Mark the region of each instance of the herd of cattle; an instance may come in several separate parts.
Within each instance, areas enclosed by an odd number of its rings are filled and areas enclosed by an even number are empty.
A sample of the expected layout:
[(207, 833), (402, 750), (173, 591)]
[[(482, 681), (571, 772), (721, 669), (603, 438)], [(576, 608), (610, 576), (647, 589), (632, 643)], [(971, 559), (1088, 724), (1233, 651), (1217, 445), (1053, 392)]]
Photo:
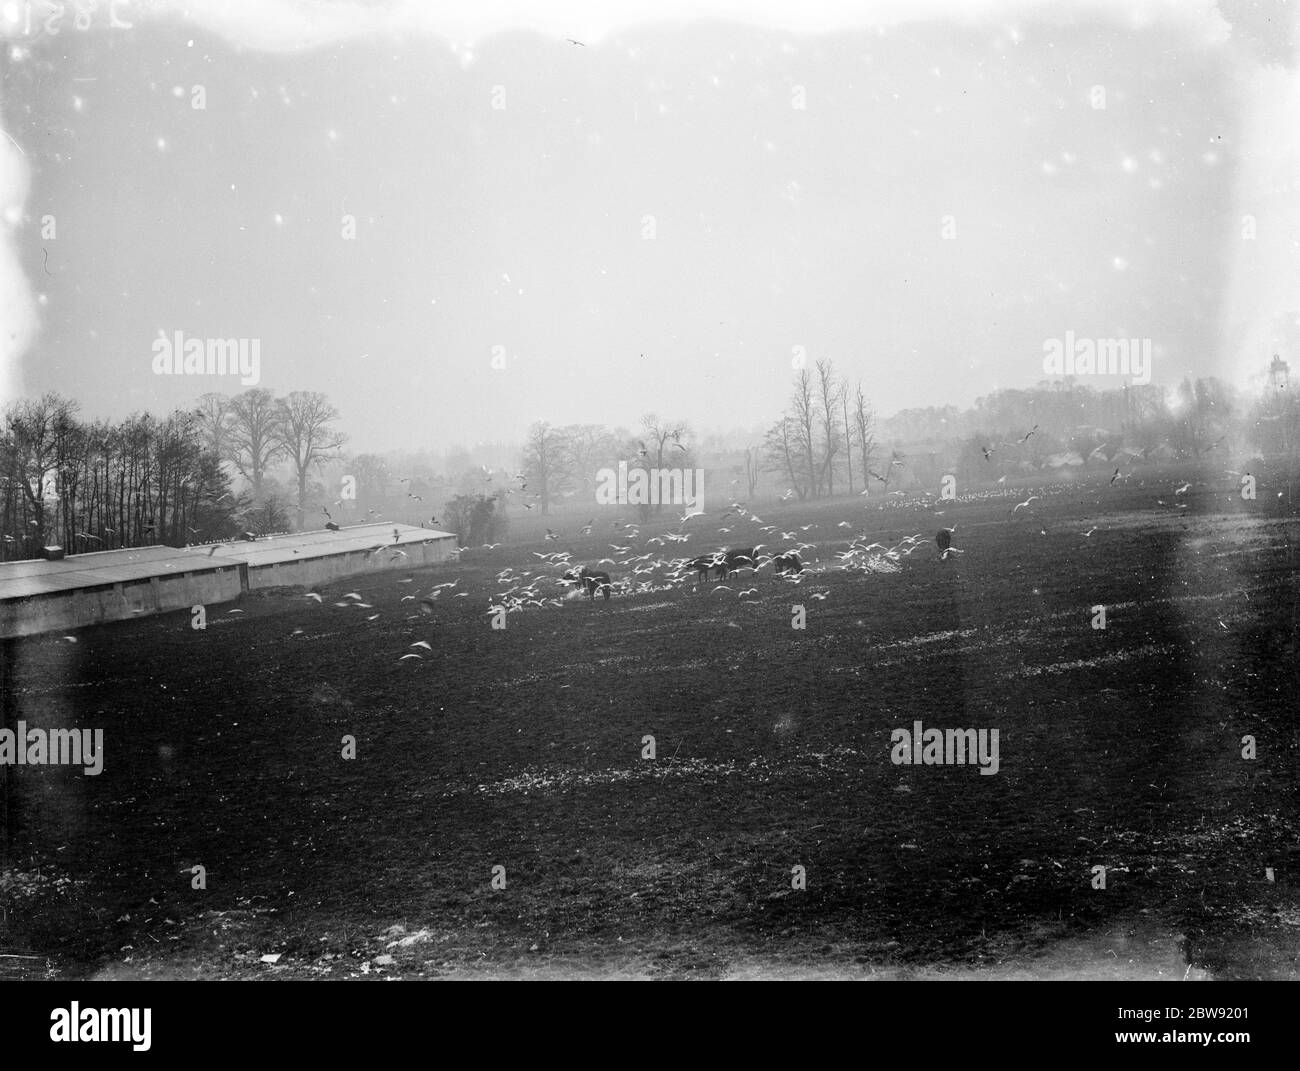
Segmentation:
[[(804, 566), (797, 551), (788, 551), (770, 556), (757, 557), (755, 547), (730, 550), (722, 550), (690, 559), (681, 566), (684, 572), (694, 572), (699, 583), (706, 583), (711, 574), (723, 581), (742, 569), (756, 570), (769, 561), (778, 575), (802, 573)], [(584, 566), (576, 570), (570, 570), (563, 575), (563, 582), (579, 585), (592, 600), (599, 591), (607, 601), (614, 586), (609, 573)]]

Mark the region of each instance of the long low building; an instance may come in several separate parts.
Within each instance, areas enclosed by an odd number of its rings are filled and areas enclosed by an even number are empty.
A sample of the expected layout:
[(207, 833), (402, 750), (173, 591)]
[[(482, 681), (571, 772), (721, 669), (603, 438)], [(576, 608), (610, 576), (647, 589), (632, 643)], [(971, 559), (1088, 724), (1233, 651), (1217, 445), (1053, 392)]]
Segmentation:
[(310, 586), (360, 574), (412, 568), (455, 559), (459, 551), (454, 534), (399, 524), (367, 524), (333, 530), (305, 532), (244, 541), (179, 548), (161, 546), (96, 552), (60, 558), (0, 563), (0, 638), (75, 628), (159, 612), (230, 601), (248, 591), (280, 586)]
[(459, 554), (455, 535), (407, 525), (375, 523), (330, 530), (297, 533), (249, 542), (232, 542), (188, 548), (189, 555), (208, 555), (238, 562), (247, 575), (246, 590), (289, 585), (313, 585), (372, 571), (411, 568), (445, 561)]

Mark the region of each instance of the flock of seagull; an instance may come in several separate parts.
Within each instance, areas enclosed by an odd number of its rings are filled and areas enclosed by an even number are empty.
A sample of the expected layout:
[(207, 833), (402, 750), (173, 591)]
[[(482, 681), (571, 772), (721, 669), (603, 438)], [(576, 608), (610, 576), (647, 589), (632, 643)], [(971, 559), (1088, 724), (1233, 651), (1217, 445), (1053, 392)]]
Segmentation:
[[(613, 590), (625, 596), (695, 587), (699, 573), (691, 555), (673, 555), (673, 548), (689, 542), (696, 533), (682, 530), (688, 522), (705, 515), (700, 511), (683, 514), (675, 528), (643, 539), (641, 523), (611, 522), (610, 554), (593, 563), (596, 569), (612, 565), (626, 574), (612, 582)], [(521, 570), (509, 565), (494, 576), (502, 588), (492, 594), (487, 614), (513, 613), (535, 608), (558, 607), (581, 593), (578, 563), (569, 549), (547, 552), (531, 551), (537, 560), (533, 568)], [(722, 516), (718, 535), (732, 535), (741, 523), (753, 523), (775, 543), (754, 545), (756, 564), (748, 573), (753, 578), (779, 554), (816, 554), (818, 547), (806, 534), (820, 527), (817, 523), (793, 526), (788, 532), (766, 522), (742, 503), (733, 502)], [(922, 534), (910, 535), (893, 546), (867, 541), (866, 534), (855, 537), (844, 552), (837, 554), (840, 569), (871, 573), (898, 572), (902, 560), (927, 544)], [(757, 597), (760, 588), (753, 586), (736, 591), (728, 583), (706, 584), (709, 596), (735, 591), (737, 599)], [(798, 586), (818, 570), (777, 574), (783, 583)], [(580, 531), (589, 537), (596, 527), (594, 517)], [(555, 541), (562, 537), (547, 528), (546, 540)], [(809, 596), (816, 600), (825, 599), (829, 593), (822, 591)], [(478, 550), (491, 551), (501, 544), (483, 544)], [(773, 548), (777, 539), (783, 544), (779, 550)], [(853, 527), (846, 520), (837, 527)]]
[[(681, 515), (675, 528), (641, 540), (641, 524), (612, 522), (611, 534), (619, 541), (608, 545), (612, 553), (593, 563), (596, 570), (612, 565), (627, 574), (612, 581), (613, 591), (631, 595), (693, 587), (699, 574), (690, 556), (672, 556), (671, 547), (688, 542), (694, 533), (683, 530), (688, 522), (705, 515), (699, 510)], [(582, 563), (573, 560), (573, 551), (532, 552), (537, 561), (533, 569), (518, 570), (509, 565), (495, 576), (503, 589), (492, 594), (488, 614), (520, 612), (528, 608), (558, 607), (581, 592), (577, 570)], [(816, 523), (794, 525), (787, 531), (766, 522), (743, 503), (733, 502), (722, 516), (718, 536), (734, 536), (739, 523), (758, 524), (758, 530), (781, 544), (780, 549), (759, 543), (753, 548), (757, 561), (752, 577), (779, 555), (817, 553), (818, 547), (807, 534), (821, 527)], [(921, 533), (907, 536), (892, 545), (868, 540), (866, 533), (854, 536), (844, 550), (835, 552), (836, 569), (866, 573), (898, 573), (904, 560), (931, 542)], [(900, 491), (890, 492), (881, 509), (929, 507), (934, 517), (943, 517), (950, 503), (1014, 497), (1008, 489), (997, 487), (944, 500), (927, 491), (918, 496)], [(1075, 488), (1063, 483), (1030, 489), (1025, 499), (1012, 504), (1008, 516), (1013, 519), (1047, 496)], [(966, 552), (951, 545), (957, 525), (940, 529), (935, 539), (940, 561)], [(784, 583), (797, 585), (824, 569), (777, 574)], [(1189, 481), (1173, 490), (1175, 499), (1185, 497), (1194, 486)], [(736, 591), (737, 599), (758, 596), (759, 588), (751, 587)], [(706, 585), (710, 594), (733, 591), (729, 584)], [(579, 529), (582, 536), (592, 536), (596, 523), (594, 517)], [(557, 542), (564, 536), (547, 527), (544, 541)], [(1037, 431), (1032, 429), (1016, 442), (1001, 445), (1021, 445)], [(1078, 535), (1089, 539), (1099, 528), (1093, 525)], [(834, 527), (850, 530), (856, 526), (844, 519)], [(493, 551), (502, 543), (489, 543), (477, 549)], [(810, 596), (818, 601), (829, 596), (823, 590)], [(1189, 508), (1186, 501), (1174, 503), (1180, 509)], [(787, 500), (795, 494), (790, 490), (781, 500)], [(895, 456), (889, 468), (900, 463)], [(1168, 506), (1163, 498), (1156, 505)]]
[[(685, 512), (665, 531), (643, 538), (642, 523), (611, 521), (607, 555), (593, 563), (575, 561), (573, 550), (530, 551), (535, 561), (530, 569), (508, 565), (495, 574), (496, 588), (489, 600), (487, 615), (519, 613), (529, 609), (558, 608), (583, 593), (580, 567), (617, 569), (623, 575), (612, 577), (611, 590), (624, 596), (703, 587), (709, 597), (734, 591), (736, 600), (759, 597), (760, 587), (699, 582), (699, 558), (693, 558), (684, 545), (701, 535), (703, 509)], [(864, 533), (853, 535), (842, 550), (833, 550), (834, 564), (817, 565), (819, 549), (829, 543), (842, 545), (840, 537), (814, 542), (819, 523), (790, 525), (789, 530), (767, 522), (741, 502), (732, 502), (721, 516), (716, 535), (735, 539), (738, 529), (754, 526), (772, 541), (753, 546), (756, 563), (746, 576), (751, 582), (779, 556), (800, 555), (802, 570), (775, 573), (780, 582), (796, 586), (831, 569), (868, 574), (898, 573), (905, 560), (932, 541), (919, 532), (890, 545), (872, 540)], [(876, 509), (928, 508), (933, 516), (942, 517), (951, 503), (1015, 497), (1001, 486), (944, 499), (931, 493), (891, 492)], [(427, 594), (405, 594), (399, 601), (424, 615), (434, 615), (439, 599), (469, 598), (459, 579), (435, 585)], [(1011, 506), (1007, 519), (1033, 513), (1032, 505), (1047, 496), (1078, 487), (1063, 483), (1028, 489), (1027, 497)], [(941, 561), (965, 552), (951, 544), (956, 524), (933, 537)], [(334, 607), (361, 612), (376, 609), (354, 590), (331, 603)], [(416, 640), (397, 661), (421, 661), (432, 648), (427, 640)], [(1180, 510), (1188, 507), (1185, 498), (1193, 486), (1189, 481), (1174, 489), (1171, 498)], [(579, 528), (582, 537), (591, 537), (598, 528), (594, 517)], [(398, 547), (378, 545), (372, 552), (390, 551), (390, 563), (403, 553)], [(547, 527), (544, 542), (559, 543), (565, 536)], [(829, 598), (828, 590), (811, 591), (806, 597), (816, 602)], [(322, 605), (324, 599), (319, 592), (306, 592), (302, 599)], [(475, 551), (490, 552), (503, 546), (502, 542), (484, 543)], [(845, 519), (832, 527), (851, 531), (856, 526)], [(1095, 524), (1078, 535), (1089, 539), (1099, 528)], [(363, 615), (368, 623), (379, 619), (381, 611)], [(410, 575), (397, 583), (416, 584)], [(719, 567), (724, 552), (715, 551)]]

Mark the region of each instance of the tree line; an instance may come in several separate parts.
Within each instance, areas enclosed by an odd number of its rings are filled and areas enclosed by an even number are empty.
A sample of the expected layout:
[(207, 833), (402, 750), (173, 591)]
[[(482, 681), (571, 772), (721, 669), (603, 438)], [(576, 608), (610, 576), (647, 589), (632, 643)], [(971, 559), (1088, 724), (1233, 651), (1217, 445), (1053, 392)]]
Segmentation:
[[(688, 469), (696, 465), (695, 435), (689, 423), (683, 420), (665, 420), (652, 412), (642, 417), (637, 431), (611, 430), (597, 424), (555, 426), (545, 421), (535, 422), (529, 429), (523, 446), (518, 488), (508, 488), (509, 494), (520, 494), (525, 508), (537, 507), (541, 515), (548, 515), (555, 502), (579, 491), (593, 491), (602, 469), (617, 469), (620, 462), (632, 469)], [(657, 503), (647, 511), (661, 512), (665, 504)]]
[[(505, 531), (511, 514), (547, 516), (556, 504), (576, 496), (593, 500), (602, 469), (695, 469), (708, 458), (710, 494), (752, 500), (767, 473), (783, 498), (808, 499), (936, 483), (942, 473), (956, 472), (969, 482), (1073, 466), (1237, 456), (1247, 447), (1268, 455), (1293, 454), (1300, 435), (1300, 402), (1286, 380), (1286, 364), (1276, 357), (1265, 390), (1249, 395), (1216, 378), (1186, 379), (1171, 390), (1153, 384), (1102, 390), (1069, 382), (994, 391), (964, 410), (953, 406), (906, 409), (878, 423), (861, 380), (851, 384), (827, 358), (794, 372), (784, 412), (744, 448), (733, 439), (729, 474), (719, 467), (719, 444), (701, 443), (688, 422), (646, 413), (634, 430), (591, 423), (560, 426), (542, 420), (531, 425), (521, 446), (485, 447), (491, 467), (463, 449), (438, 460), (417, 454), (345, 454), (339, 414), (323, 393), (299, 391), (280, 397), (261, 387), (230, 396), (213, 392), (163, 417), (140, 413), (118, 422), (80, 420), (76, 403), (53, 393), (7, 406), (0, 425), (0, 557), (31, 558), (53, 542), (73, 552), (157, 544), (179, 545), (314, 526), (321, 511), (349, 524), (372, 519), (399, 520), (453, 530), (465, 544), (496, 541)], [(348, 476), (356, 498), (324, 483)], [(642, 507), (646, 514), (664, 510), (661, 503)]]
[[(117, 422), (79, 419), (79, 404), (56, 393), (11, 402), (0, 416), (0, 554), (6, 560), (37, 557), (45, 545), (61, 545), (70, 553), (160, 544), (176, 546), (229, 538), (245, 530), (258, 534), (286, 529), (289, 521), (281, 501), (265, 493), (268, 471), (285, 460), (296, 478), (298, 518), (301, 526), (310, 491), (309, 474), (337, 453), (345, 438), (331, 427), (339, 414), (322, 394), (296, 391), (279, 399), (265, 389), (253, 389), (231, 398), (217, 394), (204, 395), (195, 409), (174, 411), (163, 417), (140, 413)], [(235, 491), (226, 462), (248, 482), (248, 488)]]
[(868, 488), (871, 480), (882, 478), (872, 469), (877, 451), (875, 416), (859, 379), (855, 385), (837, 374), (831, 359), (818, 360), (813, 371), (801, 366), (795, 373), (791, 397), (781, 418), (767, 430), (763, 443), (763, 462), (800, 500), (834, 496), (840, 473), (845, 481), (839, 485), (846, 493)]

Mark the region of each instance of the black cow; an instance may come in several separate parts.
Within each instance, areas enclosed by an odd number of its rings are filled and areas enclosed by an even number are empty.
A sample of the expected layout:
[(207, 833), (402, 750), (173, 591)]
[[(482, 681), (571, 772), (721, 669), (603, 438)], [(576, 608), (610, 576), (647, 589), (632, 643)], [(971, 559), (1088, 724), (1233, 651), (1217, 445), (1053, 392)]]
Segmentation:
[(707, 581), (710, 571), (723, 569), (723, 555), (719, 553), (696, 556), (685, 564), (685, 568), (697, 572), (697, 580), (702, 583)]
[(590, 599), (594, 599), (597, 590), (601, 590), (606, 601), (610, 598), (612, 583), (610, 575), (606, 572), (593, 570), (585, 567), (575, 571), (571, 570), (565, 573), (563, 579), (567, 581), (581, 584)]
[(795, 574), (801, 573), (803, 569), (803, 564), (796, 550), (776, 555), (772, 560), (775, 572), (779, 575), (789, 572)]
[(732, 572), (736, 572), (743, 568), (757, 569), (757, 561), (753, 547), (734, 550), (728, 550), (721, 555), (721, 561), (716, 567), (724, 580), (728, 578)]

